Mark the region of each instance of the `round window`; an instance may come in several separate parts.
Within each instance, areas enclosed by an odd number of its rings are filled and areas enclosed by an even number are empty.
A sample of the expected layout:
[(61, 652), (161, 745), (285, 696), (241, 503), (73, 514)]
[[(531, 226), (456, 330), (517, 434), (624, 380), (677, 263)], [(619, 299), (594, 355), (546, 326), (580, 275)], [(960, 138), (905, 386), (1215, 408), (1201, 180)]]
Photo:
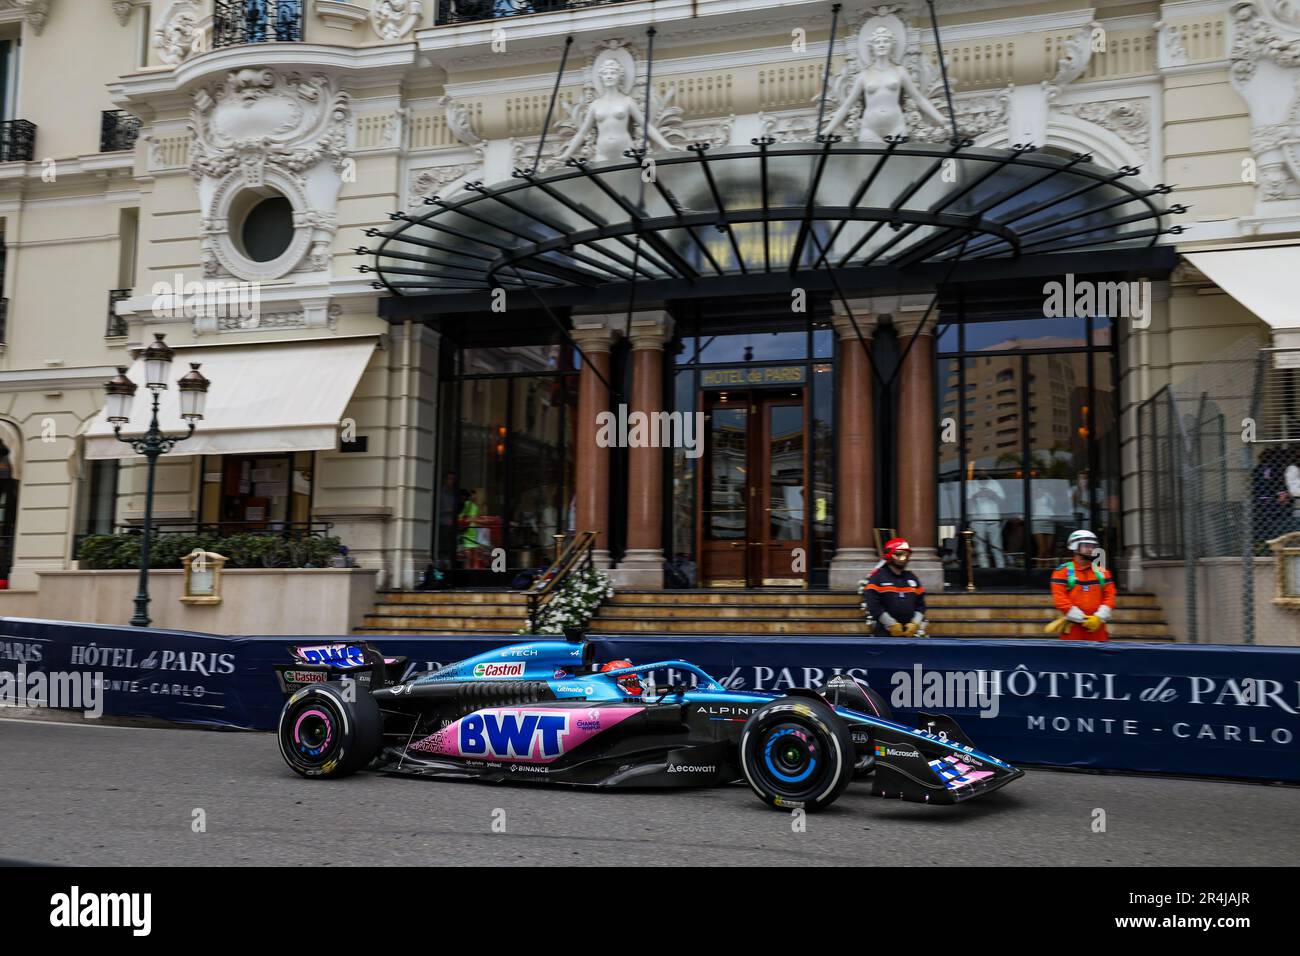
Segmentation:
[(286, 197), (276, 195), (262, 199), (249, 209), (244, 219), (240, 237), (243, 249), (248, 258), (256, 262), (268, 262), (276, 259), (287, 250), (294, 237), (293, 210), (291, 203)]

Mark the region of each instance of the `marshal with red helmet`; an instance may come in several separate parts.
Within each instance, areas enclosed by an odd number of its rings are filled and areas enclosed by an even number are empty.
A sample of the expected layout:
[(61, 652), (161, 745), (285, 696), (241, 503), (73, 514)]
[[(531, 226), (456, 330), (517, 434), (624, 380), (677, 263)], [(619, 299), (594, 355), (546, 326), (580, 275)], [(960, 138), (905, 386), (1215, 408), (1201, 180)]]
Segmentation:
[(910, 637), (925, 636), (926, 611), (924, 589), (919, 578), (907, 567), (911, 554), (910, 544), (902, 538), (892, 538), (883, 547), (884, 560), (867, 579), (861, 589), (869, 618), (874, 622), (873, 633), (878, 636)]

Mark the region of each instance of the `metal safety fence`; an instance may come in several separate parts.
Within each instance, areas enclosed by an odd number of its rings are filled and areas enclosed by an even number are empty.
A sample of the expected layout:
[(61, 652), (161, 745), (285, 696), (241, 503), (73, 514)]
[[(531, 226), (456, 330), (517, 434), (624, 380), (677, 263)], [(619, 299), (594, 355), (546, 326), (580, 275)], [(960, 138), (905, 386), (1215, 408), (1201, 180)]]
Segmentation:
[(1178, 382), (1159, 390), (1137, 408), (1137, 440), (1140, 523), (1144, 579), (1164, 581), (1161, 597), (1177, 637), (1195, 643), (1295, 644), (1300, 633), (1300, 611), (1277, 600), (1277, 551), (1284, 536), (1300, 531), (1300, 350), (1261, 349), (1256, 338), (1244, 339)]

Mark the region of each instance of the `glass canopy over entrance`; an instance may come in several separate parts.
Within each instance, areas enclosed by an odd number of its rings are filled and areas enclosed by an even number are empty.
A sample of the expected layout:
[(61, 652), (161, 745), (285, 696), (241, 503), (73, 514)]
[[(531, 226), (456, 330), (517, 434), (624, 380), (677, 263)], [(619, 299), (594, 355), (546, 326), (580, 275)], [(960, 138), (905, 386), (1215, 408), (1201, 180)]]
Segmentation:
[(375, 256), (376, 285), (402, 297), (507, 289), (593, 288), (615, 284), (684, 280), (691, 284), (732, 277), (834, 270), (852, 279), (924, 265), (1155, 245), (1162, 235), (1183, 231), (1168, 218), (1186, 210), (1163, 201), (1171, 187), (1142, 185), (1134, 168), (1104, 169), (1087, 154), (1064, 155), (1032, 148), (976, 149), (967, 140), (948, 146), (895, 141), (884, 144), (779, 144), (760, 138), (749, 147), (706, 148), (600, 163), (571, 160), (566, 168), (539, 174), (518, 169), (513, 180), (488, 187), (475, 182), (461, 198), (426, 200), (428, 211), (392, 214), (395, 226), (366, 233), (382, 240), (377, 250), (357, 250)]

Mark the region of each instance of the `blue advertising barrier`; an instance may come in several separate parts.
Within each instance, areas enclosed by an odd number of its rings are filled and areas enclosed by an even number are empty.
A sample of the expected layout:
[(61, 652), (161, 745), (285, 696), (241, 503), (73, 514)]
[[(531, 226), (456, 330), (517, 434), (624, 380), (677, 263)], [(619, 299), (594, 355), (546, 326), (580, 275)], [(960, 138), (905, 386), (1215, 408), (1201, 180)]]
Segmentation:
[[(637, 662), (678, 658), (693, 662), (733, 689), (778, 692), (797, 686), (818, 686), (837, 672), (860, 676), (885, 696), (903, 720), (922, 710), (954, 715), (980, 748), (1016, 763), (1300, 782), (1300, 648), (1216, 645), (1087, 644), (1082, 642), (736, 636), (654, 638), (593, 636), (598, 660), (625, 658)], [(283, 703), (271, 665), (289, 662), (288, 646), (347, 640), (320, 636), (228, 637), (190, 632), (0, 618), (0, 671), (93, 673), (103, 675), (103, 712), (247, 729), (273, 729)], [(370, 641), (386, 654), (411, 658), (411, 672), (428, 670), (509, 643), (501, 637), (378, 637)], [(658, 673), (657, 683), (690, 681), (689, 675)]]

